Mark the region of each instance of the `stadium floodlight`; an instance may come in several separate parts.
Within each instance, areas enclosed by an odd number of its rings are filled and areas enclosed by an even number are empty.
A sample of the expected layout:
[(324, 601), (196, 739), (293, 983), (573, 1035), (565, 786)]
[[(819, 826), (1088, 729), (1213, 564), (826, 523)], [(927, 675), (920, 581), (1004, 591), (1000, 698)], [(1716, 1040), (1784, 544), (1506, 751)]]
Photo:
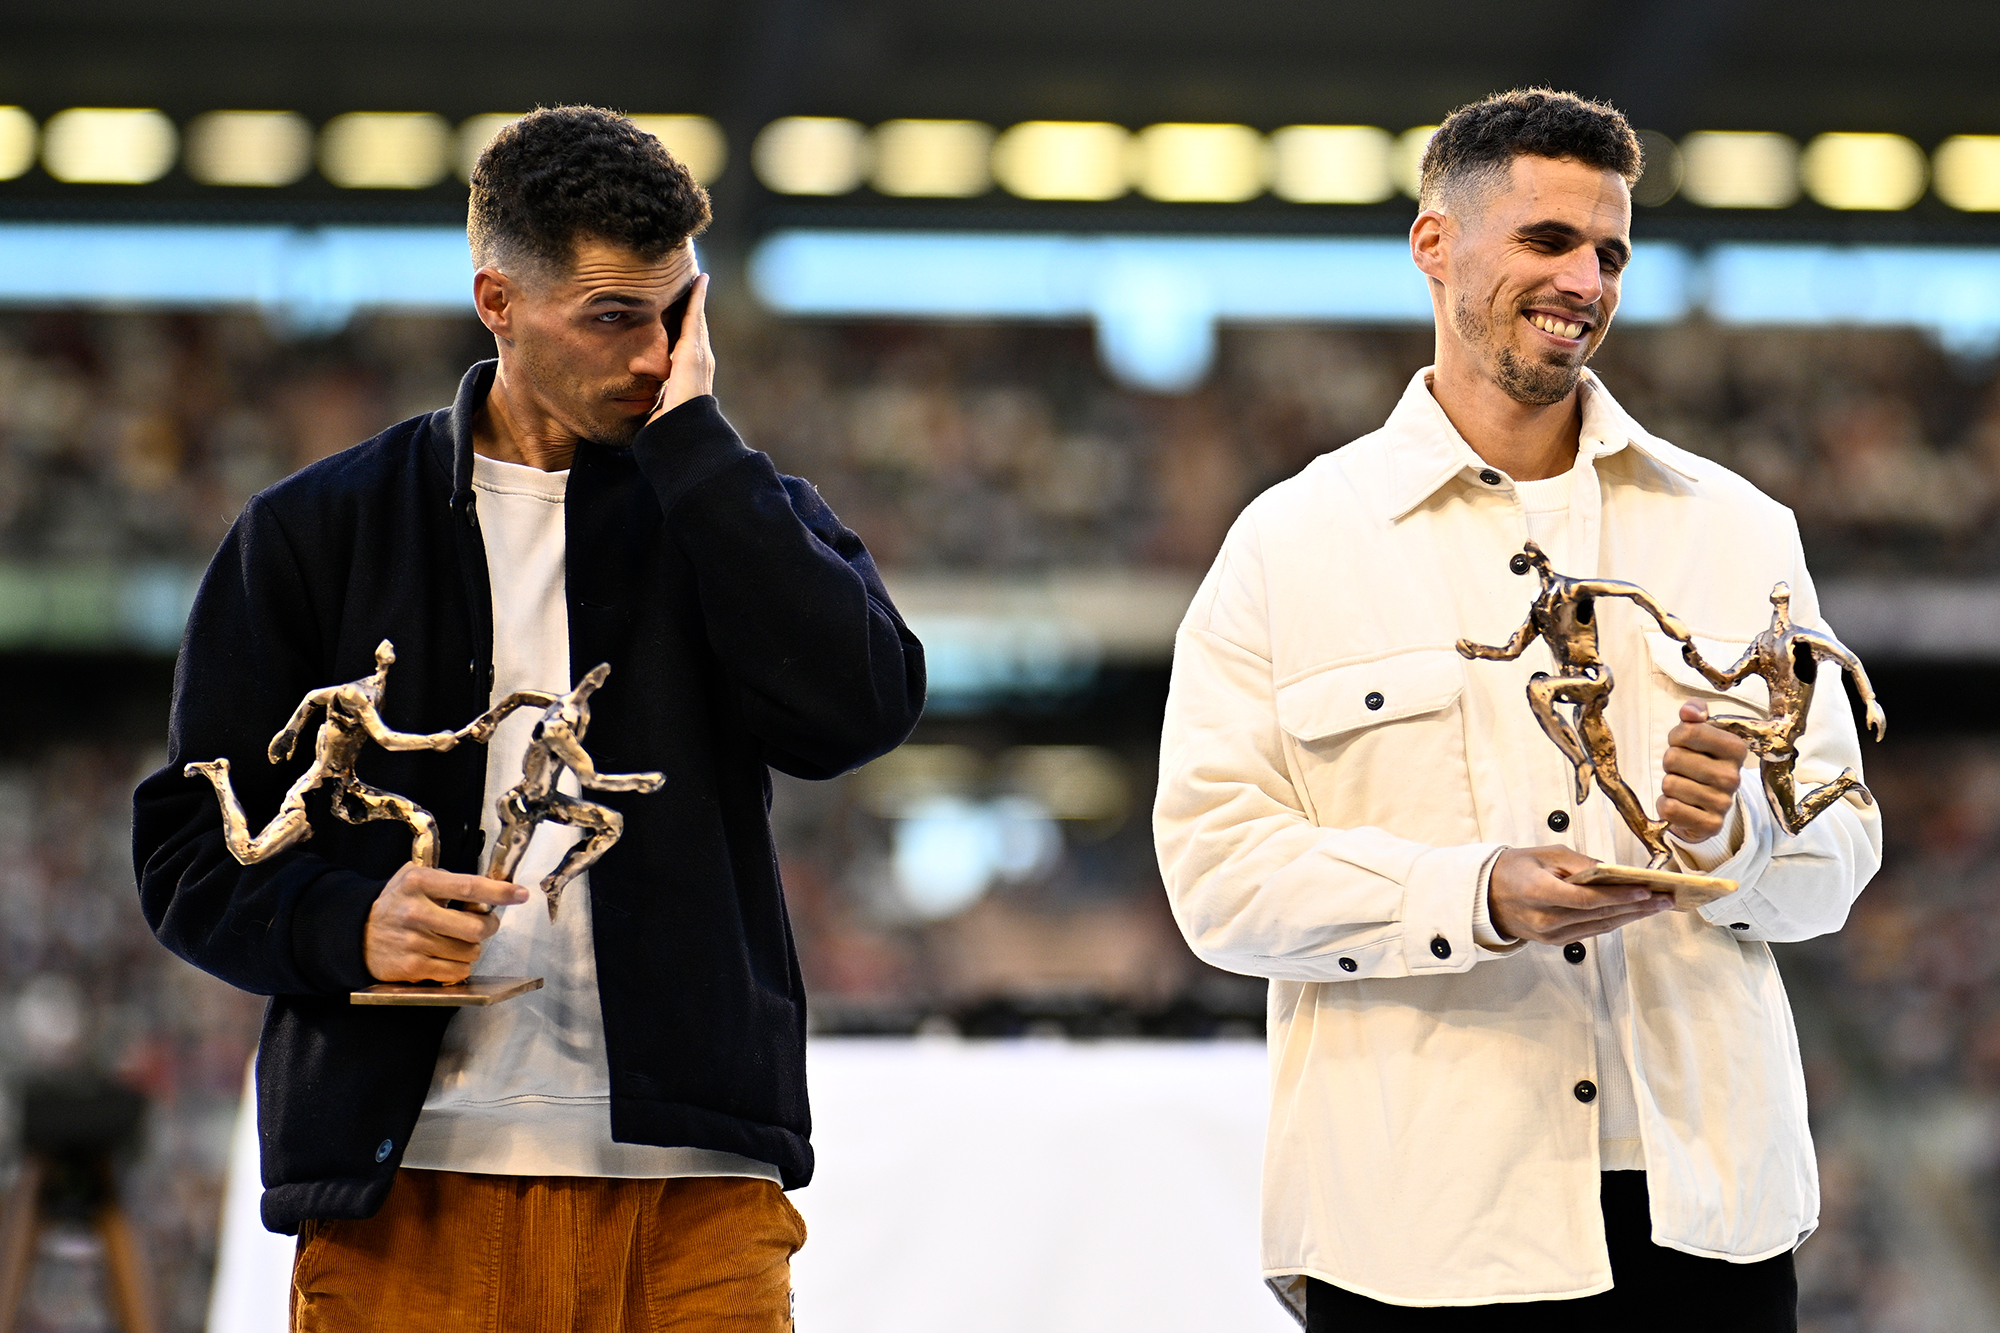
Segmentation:
[(38, 128), (32, 116), (19, 106), (0, 106), (0, 180), (12, 180), (22, 175), (34, 164), (38, 139)]
[(311, 168), (313, 153), (313, 128), (301, 115), (287, 111), (221, 110), (200, 115), (187, 127), (186, 168), (195, 179), (211, 186), (276, 187), (289, 185), (301, 179)]
[(1031, 121), (1016, 124), (1000, 136), (994, 147), (992, 165), (995, 178), (1008, 192), (1027, 199), (1101, 201), (1121, 197), (1130, 190), (1130, 134), (1120, 125), (1099, 122)]
[(1947, 139), (1938, 147), (1933, 157), (1935, 189), (1940, 198), (1951, 207), (1964, 211), (2000, 211), (2000, 135), (1958, 135)]
[(761, 131), (752, 146), (751, 165), (759, 181), (776, 194), (831, 196), (846, 194), (858, 188), (866, 171), (867, 140), (864, 128), (855, 121), (838, 117), (792, 116), (772, 122)]
[(1383, 202), (1396, 192), (1391, 173), (1392, 136), (1378, 127), (1359, 125), (1292, 125), (1280, 129), (1271, 136), (1272, 192), (1289, 202), (1313, 204), (1370, 204)]
[(1905, 136), (1882, 133), (1824, 133), (1808, 144), (1799, 165), (1807, 194), (1822, 206), (1842, 210), (1894, 211), (1909, 208), (1923, 196), (1928, 182), (1928, 162), (1922, 148)]
[(453, 137), (451, 126), (439, 115), (422, 112), (352, 112), (335, 117), (321, 131), (319, 149), (320, 170), (333, 183), (348, 189), (423, 189), (437, 184), (450, 172)]
[(727, 140), (719, 124), (706, 116), (687, 114), (642, 114), (630, 117), (640, 129), (656, 137), (678, 161), (687, 167), (699, 184), (708, 185), (720, 177), (727, 163)]
[(162, 178), (172, 168), (178, 149), (178, 135), (172, 122), (157, 109), (78, 107), (61, 111), (49, 119), (42, 133), (42, 161), (50, 175), (66, 183), (111, 184), (147, 184)]
[(1420, 193), (1422, 159), (1430, 141), (1439, 127), (1433, 124), (1410, 128), (1397, 138), (1391, 156), (1391, 174), (1397, 188), (1412, 200), (1418, 198)]
[(873, 132), (872, 186), (882, 194), (903, 197), (976, 197), (992, 188), (990, 157), (995, 134), (990, 126), (974, 120), (900, 119), (880, 123)]
[(1136, 135), (1133, 178), (1138, 190), (1149, 198), (1170, 202), (1242, 202), (1263, 193), (1269, 180), (1268, 153), (1262, 136), (1248, 126), (1236, 124), (1163, 123), (1149, 126)]
[(1790, 206), (1800, 195), (1797, 142), (1783, 134), (1762, 132), (1703, 131), (1690, 134), (1680, 144), (1685, 174), (1681, 192), (1694, 203), (1709, 208), (1774, 209)]

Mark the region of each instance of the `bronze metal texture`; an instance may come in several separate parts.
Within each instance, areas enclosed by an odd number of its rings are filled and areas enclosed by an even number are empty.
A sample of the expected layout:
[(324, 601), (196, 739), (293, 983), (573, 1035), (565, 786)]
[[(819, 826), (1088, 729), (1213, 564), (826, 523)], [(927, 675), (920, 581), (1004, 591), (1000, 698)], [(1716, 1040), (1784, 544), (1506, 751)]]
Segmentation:
[(593, 669), (567, 694), (559, 696), (527, 691), (508, 696), (467, 728), (467, 735), (483, 742), (505, 716), (521, 706), (545, 706), (522, 761), (523, 778), (496, 802), (502, 826), (485, 873), (490, 878), (511, 882), (537, 826), (546, 820), (576, 828), (585, 833), (541, 884), (551, 921), (556, 918), (563, 889), (578, 875), (599, 860), (622, 835), (623, 817), (618, 811), (559, 792), (556, 786), (565, 768), (575, 773), (583, 789), (653, 793), (665, 784), (663, 773), (604, 774), (597, 771), (582, 743), (590, 722), (589, 697), (606, 682), (610, 669), (608, 662)]
[[(1529, 540), (1523, 550), (1541, 580), (1541, 591), (1530, 606), (1528, 619), (1506, 644), (1486, 647), (1461, 638), (1456, 649), (1469, 659), (1504, 661), (1516, 660), (1539, 637), (1547, 643), (1556, 663), (1556, 673), (1531, 679), (1526, 690), (1529, 702), (1543, 730), (1569, 760), (1575, 771), (1577, 804), (1586, 800), (1593, 779), (1650, 854), (1649, 869), (1663, 870), (1673, 857), (1665, 836), (1667, 822), (1650, 816), (1618, 770), (1615, 739), (1604, 714), (1614, 683), (1613, 672), (1600, 656), (1595, 616), (1595, 599), (1609, 597), (1628, 599), (1652, 616), (1666, 634), (1685, 645), (1692, 637), (1686, 626), (1637, 585), (1617, 580), (1568, 577), (1555, 573), (1538, 545)], [(1572, 719), (1565, 719), (1557, 710), (1563, 703), (1572, 707)]]
[(452, 985), (440, 985), (425, 983), (382, 983), (350, 994), (350, 1002), (355, 1004), (430, 1007), (484, 1007), (542, 988), (545, 980), (539, 977), (492, 976), (475, 978)]
[(1789, 616), (1790, 588), (1780, 581), (1770, 595), (1774, 613), (1769, 627), (1757, 636), (1735, 664), (1721, 671), (1706, 661), (1691, 641), (1683, 641), (1683, 659), (1719, 690), (1728, 690), (1753, 674), (1765, 680), (1771, 698), (1768, 718), (1728, 715), (1710, 716), (1709, 723), (1740, 737), (1759, 758), (1762, 783), (1775, 818), (1788, 834), (1795, 835), (1834, 802), (1850, 792), (1869, 805), (1874, 799), (1851, 766), (1830, 781), (1801, 795), (1794, 780), (1798, 741), (1806, 725), (1821, 661), (1833, 661), (1848, 671), (1865, 706), (1867, 725), (1879, 743), (1886, 732), (1886, 718), (1859, 659), (1832, 636), (1794, 625)]
[(267, 757), (274, 765), (289, 759), (314, 710), (324, 709), (312, 763), (288, 791), (273, 819), (254, 838), (230, 780), (228, 758), (189, 763), (183, 770), (188, 777), (205, 776), (213, 785), (222, 809), (226, 847), (239, 862), (251, 865), (312, 836), (305, 806), (305, 795), (323, 785), (332, 784), (332, 810), (345, 823), (397, 820), (412, 829), (411, 861), (430, 868), (438, 864), (438, 838), (435, 817), (407, 798), (370, 786), (354, 772), (364, 744), (371, 740), (389, 751), (452, 750), (465, 733), (409, 734), (389, 729), (381, 714), (388, 669), (396, 661), (392, 643), (385, 638), (375, 650), (376, 672), (360, 679), (310, 692), (267, 748)]
[(1569, 882), (1582, 885), (1631, 884), (1673, 893), (1675, 911), (1692, 911), (1736, 891), (1740, 885), (1736, 880), (1720, 877), (1670, 872), (1605, 863), (1600, 863), (1566, 877)]

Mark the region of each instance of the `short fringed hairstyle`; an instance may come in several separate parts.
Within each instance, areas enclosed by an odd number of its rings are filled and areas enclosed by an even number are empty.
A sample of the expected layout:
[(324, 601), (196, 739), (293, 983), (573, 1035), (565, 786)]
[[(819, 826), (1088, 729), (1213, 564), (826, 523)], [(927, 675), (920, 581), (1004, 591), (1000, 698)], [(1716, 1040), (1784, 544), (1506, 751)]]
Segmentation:
[(482, 152), (472, 172), (467, 233), (475, 263), (561, 271), (571, 263), (579, 238), (594, 237), (629, 249), (653, 261), (702, 231), (710, 220), (709, 197), (687, 169), (653, 136), (622, 115), (596, 107), (567, 105), (537, 109), (502, 130)]
[(1607, 104), (1543, 87), (1500, 92), (1452, 111), (1430, 140), (1421, 163), (1420, 198), (1423, 207), (1436, 207), (1443, 196), (1468, 179), (1504, 175), (1515, 157), (1524, 155), (1579, 161), (1591, 167), (1618, 172), (1629, 185), (1638, 180), (1644, 163), (1640, 141), (1622, 112)]

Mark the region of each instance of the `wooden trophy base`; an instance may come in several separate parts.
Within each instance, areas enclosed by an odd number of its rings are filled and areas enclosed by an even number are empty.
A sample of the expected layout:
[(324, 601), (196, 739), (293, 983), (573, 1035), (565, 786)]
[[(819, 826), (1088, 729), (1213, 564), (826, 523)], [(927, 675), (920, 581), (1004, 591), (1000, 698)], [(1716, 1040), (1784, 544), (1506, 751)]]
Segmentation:
[(465, 982), (451, 985), (428, 983), (384, 983), (350, 993), (351, 1004), (447, 1007), (481, 1007), (491, 1005), (542, 988), (545, 980), (539, 977), (494, 976), (473, 978)]
[(1675, 911), (1689, 912), (1736, 891), (1739, 886), (1737, 881), (1725, 878), (1600, 863), (1582, 872), (1568, 876), (1569, 882), (1583, 885), (1630, 884), (1673, 893)]

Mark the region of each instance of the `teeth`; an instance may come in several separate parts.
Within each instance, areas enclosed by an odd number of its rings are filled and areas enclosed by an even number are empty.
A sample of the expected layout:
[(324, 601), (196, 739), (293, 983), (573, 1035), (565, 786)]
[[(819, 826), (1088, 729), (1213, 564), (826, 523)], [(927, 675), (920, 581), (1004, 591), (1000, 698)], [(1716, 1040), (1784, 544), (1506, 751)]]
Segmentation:
[(1586, 326), (1584, 324), (1560, 320), (1538, 313), (1528, 315), (1529, 320), (1538, 328), (1554, 335), (1570, 339), (1580, 338)]

